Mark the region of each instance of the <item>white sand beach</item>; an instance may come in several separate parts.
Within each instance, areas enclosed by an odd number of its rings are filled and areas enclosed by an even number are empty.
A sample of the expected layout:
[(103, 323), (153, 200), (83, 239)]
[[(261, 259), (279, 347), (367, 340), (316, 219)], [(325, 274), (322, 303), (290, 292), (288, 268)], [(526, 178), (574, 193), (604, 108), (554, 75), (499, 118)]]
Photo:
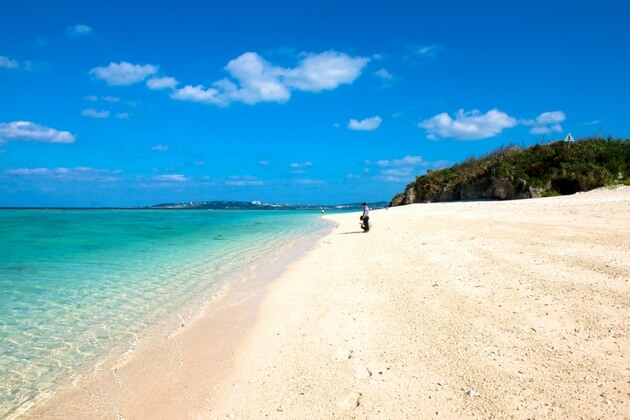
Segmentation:
[(221, 419), (300, 419), (353, 418), (366, 419), (449, 418), (630, 418), (630, 186), (612, 190), (602, 189), (571, 196), (500, 202), (462, 202), (413, 205), (371, 212), (372, 231), (364, 235), (359, 228), (359, 213), (328, 216), (339, 225), (310, 251), (276, 275), (271, 283), (227, 292), (194, 321), (175, 334), (142, 345), (114, 370), (104, 365), (99, 373), (63, 391), (25, 416), (34, 418)]

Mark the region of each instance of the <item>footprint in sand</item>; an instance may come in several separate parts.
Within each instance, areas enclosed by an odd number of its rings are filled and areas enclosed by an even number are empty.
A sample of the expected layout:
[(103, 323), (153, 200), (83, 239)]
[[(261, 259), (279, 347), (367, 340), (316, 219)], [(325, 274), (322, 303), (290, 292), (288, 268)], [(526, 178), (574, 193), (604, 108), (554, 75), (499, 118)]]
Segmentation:
[(360, 399), (362, 394), (355, 392), (350, 392), (337, 403), (342, 409), (346, 410), (350, 410), (354, 409), (360, 405)]

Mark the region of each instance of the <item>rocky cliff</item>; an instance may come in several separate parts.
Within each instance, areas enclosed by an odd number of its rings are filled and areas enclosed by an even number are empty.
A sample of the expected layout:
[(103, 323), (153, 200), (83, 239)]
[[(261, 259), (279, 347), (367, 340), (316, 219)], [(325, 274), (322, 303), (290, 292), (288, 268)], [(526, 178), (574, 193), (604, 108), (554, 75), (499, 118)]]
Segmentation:
[(513, 181), (495, 178), (496, 176), (491, 175), (486, 178), (478, 179), (465, 183), (453, 185), (445, 184), (441, 186), (438, 190), (423, 188), (422, 183), (415, 181), (407, 185), (404, 192), (395, 196), (390, 203), (390, 206), (396, 206), (414, 203), (429, 202), (436, 202), (459, 201), (488, 199), (497, 200), (508, 200), (515, 199), (534, 198), (543, 196), (550, 189), (543, 187), (534, 187), (524, 180), (519, 178)]
[(630, 174), (630, 140), (583, 139), (575, 143), (557, 142), (541, 145), (537, 145), (524, 149), (514, 146), (501, 149), (479, 159), (472, 158), (448, 168), (435, 171), (429, 171), (406, 186), (404, 192), (396, 195), (390, 202), (390, 206), (395, 206), (416, 203), (474, 200), (506, 200), (532, 198), (553, 195), (564, 195), (584, 191), (618, 182), (628, 182)]

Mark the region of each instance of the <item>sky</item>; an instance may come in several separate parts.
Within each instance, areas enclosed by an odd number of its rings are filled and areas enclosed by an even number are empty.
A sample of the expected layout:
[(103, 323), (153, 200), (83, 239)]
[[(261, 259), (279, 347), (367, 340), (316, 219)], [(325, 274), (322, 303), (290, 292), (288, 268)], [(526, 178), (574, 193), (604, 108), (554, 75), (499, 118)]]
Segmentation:
[(173, 202), (225, 200), (296, 204), (327, 204), (390, 200), (417, 176), (511, 145), (526, 147), (567, 137), (609, 136), (627, 138), (630, 134), (630, 31), (630, 3), (624, 0), (572, 1), (417, 1), (403, 0), (240, 1), (0, 0), (0, 207), (131, 207)]

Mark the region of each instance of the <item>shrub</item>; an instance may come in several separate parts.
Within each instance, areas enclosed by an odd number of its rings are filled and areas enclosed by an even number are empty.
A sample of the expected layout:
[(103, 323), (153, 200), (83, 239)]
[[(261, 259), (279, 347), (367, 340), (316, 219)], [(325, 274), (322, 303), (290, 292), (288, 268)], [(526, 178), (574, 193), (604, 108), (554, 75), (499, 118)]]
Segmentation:
[(414, 189), (416, 202), (433, 201), (441, 191), (453, 192), (465, 185), (473, 183), (482, 183), (495, 179), (512, 183), (522, 183), (520, 180), (533, 187), (547, 189), (544, 195), (570, 194), (579, 191), (584, 191), (618, 182), (627, 184), (630, 177), (630, 141), (626, 139), (585, 138), (572, 143), (560, 141), (541, 145), (537, 144), (526, 149), (513, 145), (499, 148), (479, 158), (469, 157), (460, 163), (444, 169), (428, 171), (424, 176), (417, 177), (406, 189)]

